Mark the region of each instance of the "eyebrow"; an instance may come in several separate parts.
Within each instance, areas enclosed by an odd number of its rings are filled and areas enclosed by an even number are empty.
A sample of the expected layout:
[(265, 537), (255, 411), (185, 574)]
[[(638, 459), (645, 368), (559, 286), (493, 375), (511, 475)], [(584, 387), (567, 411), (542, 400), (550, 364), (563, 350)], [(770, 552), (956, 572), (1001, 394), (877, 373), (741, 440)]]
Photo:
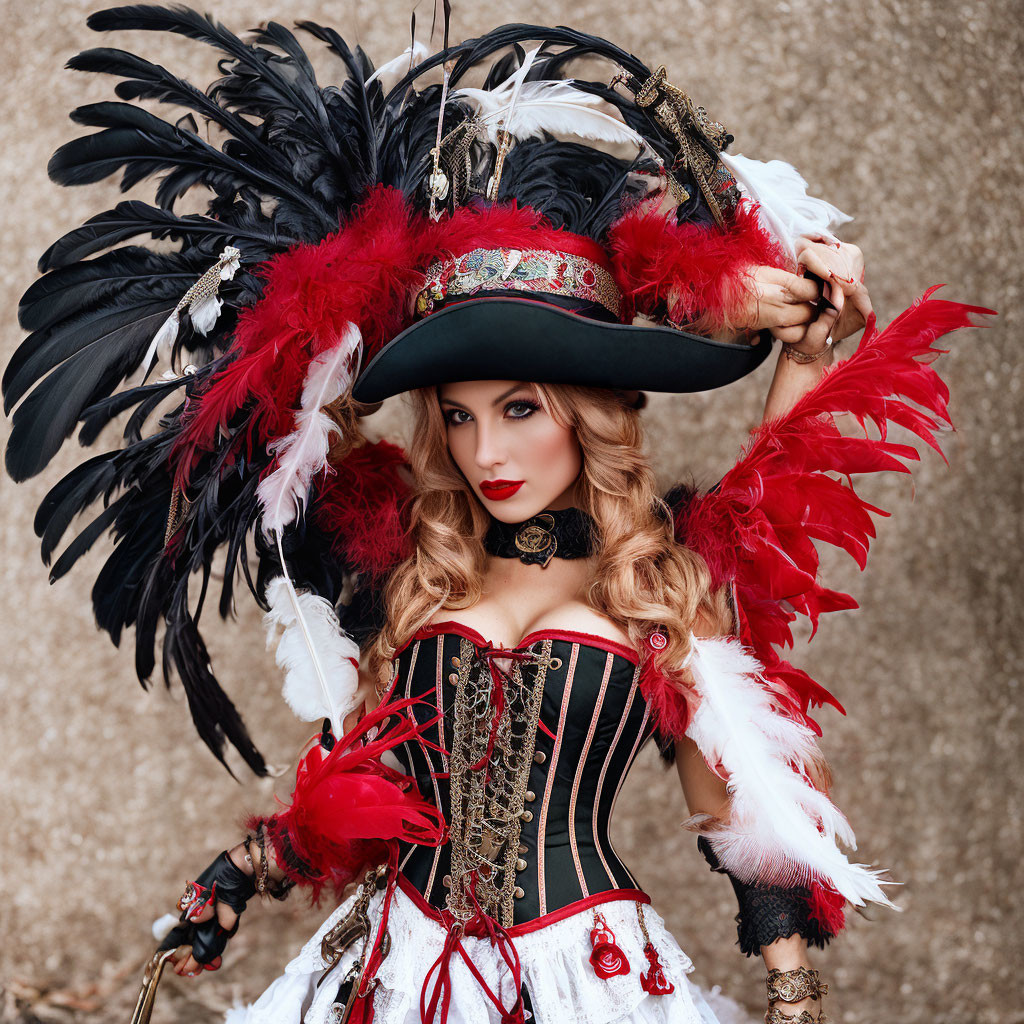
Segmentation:
[[(528, 384), (530, 382), (520, 382), (493, 400), (492, 405), (496, 405)], [(448, 398), (440, 398), (440, 401), (446, 403), (456, 406), (467, 411), (469, 411), (464, 405)]]

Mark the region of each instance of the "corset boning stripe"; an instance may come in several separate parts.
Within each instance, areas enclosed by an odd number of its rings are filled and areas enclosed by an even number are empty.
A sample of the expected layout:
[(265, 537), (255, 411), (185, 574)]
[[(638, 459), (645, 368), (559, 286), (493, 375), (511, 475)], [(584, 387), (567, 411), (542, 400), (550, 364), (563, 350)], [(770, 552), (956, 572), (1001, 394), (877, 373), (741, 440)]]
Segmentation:
[[(627, 774), (633, 763), (643, 743), (651, 734), (646, 731), (650, 720), (650, 708), (644, 704), (642, 719), (636, 734), (636, 738), (627, 759), (617, 774), (617, 780), (612, 800), (607, 813), (607, 821), (613, 816), (618, 797)], [(636, 880), (629, 874), (629, 885), (636, 887)], [(607, 847), (611, 853), (615, 856), (609, 836)]]
[[(444, 711), (444, 688), (442, 684), (444, 676), (444, 649), (443, 638), (439, 636), (436, 640), (435, 678), (437, 682), (436, 698), (438, 710), (443, 715)], [(426, 888), (428, 892), (433, 888), (437, 876), (437, 872), (441, 854), (441, 847), (435, 848), (431, 869)], [(431, 777), (436, 803), (440, 804), (441, 799), (435, 772)], [(441, 749), (444, 749), (443, 717), (438, 721), (438, 730)], [(428, 759), (428, 771), (431, 766)]]
[[(576, 831), (576, 806), (582, 776), (587, 764), (587, 759), (601, 713), (610, 674), (614, 660), (613, 655), (607, 654), (600, 688), (581, 755), (574, 778), (569, 808), (569, 837), (574, 863), (580, 886), (584, 896), (590, 895), (586, 880), (580, 861)], [(596, 848), (600, 850), (600, 844), (595, 842)], [(614, 880), (609, 875), (609, 879), (614, 885)]]
[[(413, 642), (407, 671), (405, 675), (405, 688), (403, 696), (407, 698), (411, 695), (411, 689), (422, 640)], [(413, 744), (404, 744), (403, 748), (405, 755), (403, 759), (411, 773), (417, 772), (412, 748)], [(410, 846), (408, 853), (403, 859), (399, 867), (404, 867), (404, 863), (412, 853), (416, 850), (416, 846)], [(401, 684), (401, 671), (393, 682), (393, 689)]]
[[(519, 843), (513, 858), (516, 892), (510, 920), (517, 925), (610, 890), (638, 888), (610, 842), (608, 826), (625, 774), (653, 732), (646, 704), (638, 685), (639, 668), (627, 648), (585, 641), (582, 635), (551, 630), (550, 635), (532, 634), (529, 646), (510, 649), (529, 655), (517, 663), (505, 687), (523, 686), (539, 694), (539, 717), (508, 763), (511, 771), (523, 773), (513, 814), (522, 818), (518, 837), (505, 843), (506, 850)], [(411, 711), (421, 723), (435, 717), (435, 706), (444, 716), (425, 729), (421, 741), (404, 745), (395, 752), (423, 796), (437, 803), (451, 824), (452, 798), (449, 760), (441, 752), (454, 741), (456, 691), (463, 686), (474, 701), (490, 699), (492, 682), (478, 641), (454, 630), (416, 638), (397, 654), (393, 696), (421, 698)], [(452, 847), (447, 842), (438, 849), (405, 845), (399, 853), (403, 877), (433, 906), (444, 910), (451, 885)]]
[[(634, 677), (623, 714), (620, 719), (604, 760), (600, 771), (595, 798), (595, 807), (599, 809), (610, 762), (617, 749), (631, 710), (634, 698), (638, 691), (637, 677), (639, 673), (639, 667)], [(593, 823), (595, 848), (601, 861), (602, 865), (613, 885), (619, 884), (611, 868), (606, 859), (597, 831), (597, 826), (599, 815), (595, 814)]]
[(547, 878), (545, 873), (546, 843), (549, 807), (556, 778), (559, 759), (562, 750), (568, 711), (579, 652), (579, 644), (573, 644), (567, 678), (564, 685), (557, 726), (553, 731), (556, 738), (550, 757), (550, 766), (548, 770), (539, 825), (536, 854), (537, 872), (537, 888), (539, 895), (539, 915), (547, 914)]

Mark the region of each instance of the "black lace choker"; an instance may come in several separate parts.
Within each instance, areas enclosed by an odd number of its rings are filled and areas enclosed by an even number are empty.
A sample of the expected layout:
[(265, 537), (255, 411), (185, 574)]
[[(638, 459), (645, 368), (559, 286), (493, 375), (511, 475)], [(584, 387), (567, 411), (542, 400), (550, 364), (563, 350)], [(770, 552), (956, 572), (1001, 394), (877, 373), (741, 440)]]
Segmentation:
[(517, 523), (506, 523), (493, 518), (483, 542), (486, 551), (499, 557), (512, 558), (518, 557), (524, 564), (538, 564), (545, 568), (554, 556), (569, 559), (585, 558), (593, 554), (595, 549), (594, 522), (590, 515), (575, 506), (565, 509), (544, 511), (523, 522)]

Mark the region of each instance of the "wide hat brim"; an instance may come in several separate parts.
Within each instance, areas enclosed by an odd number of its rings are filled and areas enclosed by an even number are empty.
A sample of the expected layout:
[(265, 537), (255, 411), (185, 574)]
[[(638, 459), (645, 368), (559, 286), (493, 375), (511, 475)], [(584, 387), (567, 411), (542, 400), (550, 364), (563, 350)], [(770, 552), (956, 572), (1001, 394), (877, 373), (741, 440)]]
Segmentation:
[(764, 337), (755, 345), (726, 343), (663, 326), (639, 326), (594, 320), (541, 300), (502, 296), (475, 298), (448, 305), (410, 326), (386, 345), (365, 366), (353, 386), (353, 399), (369, 404), (412, 389), (450, 382), (477, 380), (516, 380), (659, 392), (688, 393), (706, 391), (728, 385), (756, 369), (770, 353), (771, 345)]

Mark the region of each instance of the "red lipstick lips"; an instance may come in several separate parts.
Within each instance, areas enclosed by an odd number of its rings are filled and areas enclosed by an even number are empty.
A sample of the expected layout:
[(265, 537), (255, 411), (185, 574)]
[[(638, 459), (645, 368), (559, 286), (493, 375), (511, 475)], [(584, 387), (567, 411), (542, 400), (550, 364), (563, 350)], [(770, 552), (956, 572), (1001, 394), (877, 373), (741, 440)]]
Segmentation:
[(479, 488), (486, 498), (497, 501), (504, 500), (513, 496), (519, 489), (525, 481), (499, 480), (482, 481)]

